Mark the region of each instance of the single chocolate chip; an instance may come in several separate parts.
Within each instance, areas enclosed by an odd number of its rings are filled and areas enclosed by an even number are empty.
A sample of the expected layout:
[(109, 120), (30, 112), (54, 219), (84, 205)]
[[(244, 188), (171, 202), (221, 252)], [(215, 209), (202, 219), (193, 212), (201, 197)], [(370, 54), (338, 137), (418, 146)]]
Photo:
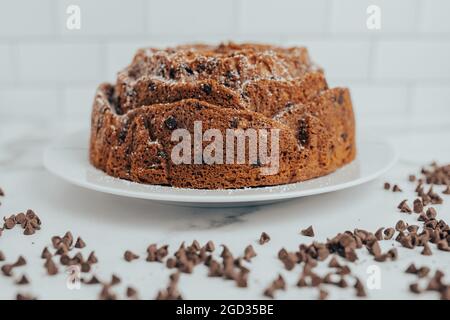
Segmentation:
[(126, 291), (126, 295), (128, 298), (132, 298), (137, 297), (137, 290), (131, 287), (127, 287)]
[(4, 275), (8, 277), (12, 276), (12, 271), (14, 267), (14, 266), (10, 264), (6, 264), (1, 267), (1, 270)]
[(401, 212), (408, 213), (412, 213), (412, 211), (408, 205), (407, 202), (407, 200), (403, 200), (398, 206), (397, 208), (400, 209)]
[(421, 200), (421, 199), (418, 198), (414, 200), (413, 205), (413, 211), (416, 213), (420, 214), (423, 210), (423, 204)]
[(429, 207), (426, 212), (426, 215), (428, 219), (435, 219), (437, 215), (437, 214), (436, 210), (432, 207)]
[(301, 233), (303, 236), (314, 237), (314, 231), (312, 226), (309, 226), (308, 228), (301, 230)]
[(56, 275), (58, 273), (58, 269), (56, 265), (53, 261), (52, 258), (48, 258), (45, 263), (44, 266), (47, 270), (47, 274), (51, 276)]
[(167, 154), (166, 152), (162, 150), (158, 150), (157, 155), (159, 157), (163, 159), (167, 159)]
[(87, 261), (89, 264), (93, 264), (98, 263), (98, 260), (96, 256), (94, 251), (92, 251), (88, 257)]
[(394, 185), (393, 190), (393, 192), (402, 192), (402, 190), (398, 185)]
[(298, 139), (302, 146), (308, 144), (309, 138), (309, 133), (308, 126), (309, 128), (307, 121), (303, 118), (299, 120)]
[(22, 275), (22, 277), (14, 282), (18, 285), (24, 285), (29, 284), (29, 281), (25, 275)]
[(382, 227), (378, 229), (375, 233), (375, 238), (379, 241), (383, 240), (383, 232), (384, 228)]
[(122, 281), (121, 280), (117, 275), (113, 274), (111, 278), (111, 280), (110, 285), (113, 286), (118, 284)]
[(11, 229), (16, 225), (15, 218), (16, 217), (12, 216), (9, 218), (4, 219), (4, 228), (7, 229)]
[(93, 275), (90, 280), (84, 282), (85, 284), (92, 285), (99, 284), (101, 283), (95, 275)]
[(390, 190), (391, 186), (390, 183), (386, 182), (384, 184), (384, 189), (386, 190)]
[(402, 231), (406, 230), (407, 226), (407, 224), (402, 220), (400, 220), (396, 223), (395, 228), (398, 231)]
[(328, 296), (329, 295), (327, 291), (323, 289), (320, 289), (319, 291), (319, 295), (318, 299), (321, 300), (326, 300)]
[(16, 295), (16, 300), (36, 300), (36, 298), (30, 295), (24, 294), (19, 293), (19, 294)]
[(235, 117), (233, 117), (230, 123), (230, 127), (236, 129), (234, 128), (238, 128), (239, 124), (239, 118)]
[(5, 194), (2, 188), (0, 188), (0, 196), (3, 196), (1, 197), (5, 196)]
[(270, 241), (271, 238), (270, 237), (266, 232), (262, 232), (259, 240), (259, 244), (262, 245)]
[(154, 82), (151, 82), (148, 86), (148, 90), (151, 91), (155, 91), (157, 86), (156, 85)]
[(431, 256), (432, 254), (432, 252), (428, 244), (426, 243), (424, 243), (424, 248), (421, 253), (423, 255), (427, 256)]
[(129, 250), (125, 251), (124, 255), (124, 259), (128, 262), (130, 262), (134, 260), (139, 258), (139, 256)]
[(177, 122), (175, 118), (173, 116), (169, 116), (164, 122), (166, 127), (170, 130), (175, 130), (173, 129), (177, 128)]
[(213, 252), (215, 250), (215, 246), (213, 242), (211, 240), (207, 242), (205, 246), (206, 247), (204, 247), (207, 252)]
[(341, 89), (341, 92), (340, 90), (337, 98), (337, 101), (339, 105), (342, 105), (344, 101), (344, 93)]
[(13, 267), (18, 267), (23, 266), (27, 264), (26, 260), (23, 256), (19, 256), (17, 260), (13, 265)]
[(257, 255), (252, 245), (249, 245), (245, 248), (244, 253), (244, 258), (246, 261), (250, 261), (253, 257), (257, 256)]
[(385, 237), (384, 239), (387, 240), (393, 239), (391, 238), (393, 237), (395, 233), (395, 229), (393, 228), (388, 228), (386, 229), (385, 229), (383, 233), (384, 233)]
[(409, 265), (405, 271), (406, 273), (415, 274), (417, 273), (417, 269), (415, 265), (413, 263)]
[(75, 244), (75, 248), (81, 248), (79, 249), (86, 247), (86, 244), (81, 237), (78, 237)]
[(207, 94), (209, 95), (210, 93), (211, 95), (212, 89), (211, 85), (207, 84), (202, 84), (201, 87), (202, 91)]
[(415, 182), (416, 180), (416, 176), (412, 174), (410, 176), (409, 174), (408, 180), (411, 182)]

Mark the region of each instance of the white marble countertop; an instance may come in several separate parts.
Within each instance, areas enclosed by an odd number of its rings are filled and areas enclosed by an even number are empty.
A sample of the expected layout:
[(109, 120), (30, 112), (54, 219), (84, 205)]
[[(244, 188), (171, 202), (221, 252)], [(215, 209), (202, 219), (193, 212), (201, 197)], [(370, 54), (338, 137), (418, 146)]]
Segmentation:
[[(43, 220), (42, 230), (31, 236), (24, 236), (19, 228), (5, 231), (0, 238), (0, 247), (9, 262), (15, 261), (20, 253), (26, 257), (28, 265), (16, 269), (14, 278), (0, 277), (0, 299), (13, 299), (18, 292), (29, 293), (40, 299), (96, 299), (101, 287), (82, 285), (79, 290), (69, 290), (66, 285), (67, 275), (62, 272), (54, 277), (46, 276), (40, 256), (43, 246), (49, 246), (52, 235), (62, 235), (69, 230), (76, 236), (80, 235), (88, 245), (81, 251), (86, 254), (94, 249), (100, 261), (91, 272), (106, 280), (114, 272), (122, 278), (122, 283), (112, 290), (123, 298), (126, 286), (131, 285), (138, 290), (141, 298), (153, 299), (158, 290), (165, 287), (171, 272), (159, 263), (145, 262), (145, 250), (150, 243), (168, 244), (171, 253), (185, 240), (189, 245), (195, 238), (202, 244), (211, 239), (216, 245), (225, 244), (238, 256), (248, 244), (253, 244), (258, 255), (250, 263), (249, 288), (236, 288), (235, 282), (207, 277), (207, 269), (203, 266), (196, 267), (193, 274), (181, 274), (180, 291), (185, 299), (261, 299), (263, 291), (279, 273), (287, 280), (287, 291), (278, 291), (276, 297), (282, 299), (315, 299), (318, 295), (317, 289), (301, 289), (295, 286), (301, 270), (300, 265), (291, 271), (286, 271), (276, 255), (279, 249), (296, 250), (300, 243), (311, 243), (312, 239), (299, 235), (300, 229), (313, 225), (316, 235), (315, 240), (323, 241), (339, 232), (361, 228), (374, 231), (379, 227), (393, 226), (400, 219), (415, 224), (415, 216), (398, 212), (397, 205), (402, 199), (413, 199), (413, 185), (407, 181), (408, 174), (418, 172), (422, 164), (436, 160), (443, 163), (450, 162), (449, 131), (442, 128), (424, 133), (414, 128), (390, 131), (389, 135), (400, 152), (400, 161), (384, 177), (362, 186), (343, 191), (264, 206), (227, 209), (190, 208), (160, 205), (149, 201), (130, 199), (94, 192), (70, 185), (46, 172), (42, 165), (42, 150), (59, 129), (41, 123), (5, 124), (0, 125), (0, 184), (6, 194), (0, 207), (0, 216), (6, 216), (32, 208)], [(382, 241), (382, 250), (397, 246), (400, 258), (394, 262), (376, 263), (365, 249), (358, 251), (359, 259), (351, 269), (363, 280), (368, 279), (367, 268), (374, 264), (380, 268), (381, 288), (368, 290), (368, 299), (437, 299), (439, 294), (431, 292), (416, 296), (408, 291), (409, 284), (415, 281), (416, 277), (403, 272), (412, 261), (418, 266), (427, 265), (434, 271), (437, 267), (448, 274), (446, 281), (450, 281), (450, 254), (438, 250), (432, 245), (433, 254), (430, 258), (420, 255), (421, 248), (405, 249), (393, 241)], [(355, 297), (353, 288), (341, 289), (327, 286), (331, 299), (351, 299)], [(450, 196), (444, 196), (444, 204), (436, 206), (439, 216), (448, 222), (450, 218)], [(405, 192), (395, 193), (384, 191), (382, 187), (384, 181), (399, 183)], [(141, 255), (141, 259), (128, 263), (122, 257), (127, 248)], [(32, 284), (18, 287), (13, 281), (23, 274), (27, 275)], [(257, 242), (262, 231), (267, 232), (273, 240), (261, 247)]]

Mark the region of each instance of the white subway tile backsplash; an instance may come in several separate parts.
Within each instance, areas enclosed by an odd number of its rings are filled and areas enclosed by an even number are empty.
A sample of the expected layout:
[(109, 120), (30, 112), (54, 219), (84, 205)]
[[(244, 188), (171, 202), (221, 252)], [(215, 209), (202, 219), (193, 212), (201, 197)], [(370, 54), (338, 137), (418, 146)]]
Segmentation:
[(353, 83), (351, 82), (346, 85), (350, 88), (355, 113), (361, 116), (386, 115), (397, 114), (395, 115), (403, 114), (407, 111), (408, 93), (407, 87), (402, 85), (387, 85), (368, 83)]
[(312, 32), (326, 32), (328, 15), (326, 0), (316, 0), (312, 1), (302, 0), (279, 0), (275, 1), (269, 0), (243, 0), (240, 2), (241, 16), (239, 23), (241, 27), (241, 32), (249, 34), (302, 34)]
[(58, 103), (58, 94), (57, 89), (47, 88), (16, 87), (18, 88), (0, 88), (0, 115), (3, 117), (7, 115), (10, 116), (30, 116), (53, 117), (61, 111), (61, 107)]
[(209, 0), (193, 0), (189, 1), (179, 0), (151, 0), (148, 9), (148, 31), (154, 35), (165, 35), (169, 34), (203, 36), (201, 35), (220, 34), (231, 35), (234, 27), (233, 1)]
[[(450, 9), (450, 0), (265, 0), (127, 0), (0, 0), (0, 114), (31, 115), (63, 115), (67, 123), (88, 123), (94, 93), (99, 83), (106, 81), (114, 82), (117, 72), (129, 64), (138, 48), (152, 46), (161, 47), (189, 42), (250, 41), (273, 43), (280, 45), (303, 45), (308, 47), (312, 59), (324, 69), (330, 86), (350, 86), (359, 125), (369, 123), (398, 123), (397, 119), (407, 122), (413, 117), (430, 119), (430, 112), (438, 119), (450, 118), (450, 20), (447, 16)], [(67, 5), (78, 5), (81, 10), (81, 29), (71, 31), (66, 29)], [(378, 5), (381, 10), (381, 30), (373, 31), (367, 29), (366, 22), (368, 15), (366, 10), (369, 5)]]
[(370, 41), (349, 41), (323, 40), (321, 41), (306, 41), (305, 44), (307, 47), (314, 62), (323, 67), (327, 76), (334, 79), (367, 79), (369, 75), (370, 55)]
[(421, 115), (432, 115), (446, 117), (450, 120), (450, 83), (439, 85), (420, 85), (416, 86), (413, 90), (412, 97), (412, 110), (414, 114)]
[(448, 38), (447, 40), (438, 40), (394, 41), (381, 41), (377, 46), (373, 63), (374, 77), (378, 79), (402, 79), (406, 81), (421, 82), (419, 81), (434, 79), (450, 79), (450, 42)]
[[(331, 17), (331, 33), (364, 33), (371, 34), (396, 33), (415, 31), (415, 22), (417, 6), (416, 0), (332, 0)], [(367, 13), (367, 8), (372, 5), (379, 6), (380, 12), (380, 29), (368, 29), (367, 24), (367, 19), (371, 15)]]
[(423, 32), (444, 33), (450, 33), (450, 21), (449, 17), (450, 9), (450, 1), (446, 0), (437, 0), (429, 1), (421, 0), (420, 6), (421, 12), (419, 23), (419, 30)]
[(19, 80), (25, 83), (32, 82), (51, 82), (56, 83), (89, 82), (96, 82), (101, 81), (103, 77), (101, 70), (101, 61), (105, 58), (101, 56), (100, 45), (90, 44), (77, 44), (26, 44), (20, 45), (18, 50), (19, 68), (18, 72), (19, 76)]
[(9, 45), (0, 45), (0, 83), (11, 82), (13, 81), (12, 54), (11, 49)]
[(96, 86), (84, 86), (80, 87), (70, 86), (65, 88), (63, 94), (63, 100), (65, 119), (70, 120), (89, 119), (96, 90)]
[(0, 36), (13, 37), (19, 36), (40, 35), (48, 35), (55, 34), (54, 21), (54, 14), (53, 16), (55, 2), (51, 0), (2, 0), (0, 3)]
[[(65, 35), (91, 35), (96, 36), (135, 35), (142, 34), (145, 30), (145, 18), (144, 13), (146, 0), (57, 0), (58, 11), (58, 15), (57, 19), (59, 32)], [(66, 27), (66, 22), (70, 15), (66, 11), (69, 5), (77, 5), (80, 9), (81, 24), (79, 29), (75, 29), (71, 30)]]

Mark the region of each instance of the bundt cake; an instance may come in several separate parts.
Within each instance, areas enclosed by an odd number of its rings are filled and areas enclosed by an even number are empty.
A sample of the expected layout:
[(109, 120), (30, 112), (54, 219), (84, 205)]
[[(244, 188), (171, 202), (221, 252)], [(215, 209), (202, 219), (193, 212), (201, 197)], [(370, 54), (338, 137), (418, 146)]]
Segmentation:
[[(188, 188), (211, 189), (223, 189), (277, 185), (302, 181), (328, 174), (353, 160), (356, 154), (354, 117), (348, 89), (342, 88), (329, 89), (322, 70), (311, 62), (306, 49), (301, 47), (284, 48), (267, 45), (227, 43), (216, 46), (202, 45), (187, 45), (164, 49), (147, 48), (138, 50), (131, 64), (118, 74), (116, 85), (102, 83), (96, 92), (91, 120), (90, 161), (97, 168), (112, 176), (142, 183)], [(201, 120), (201, 134), (212, 128), (225, 136), (231, 129), (244, 131), (252, 128), (259, 133), (269, 129), (266, 139), (277, 136), (278, 167), (276, 172), (265, 173), (260, 169), (272, 165), (266, 161), (210, 163), (204, 161), (178, 164), (172, 157), (174, 148), (180, 141), (173, 138), (174, 131), (184, 129), (194, 136), (194, 126)], [(208, 141), (202, 140), (199, 145), (191, 140), (193, 159), (196, 148), (206, 148), (214, 139)], [(216, 149), (213, 154), (219, 151), (224, 154), (228, 151), (225, 146), (218, 144), (220, 150)], [(238, 148), (233, 150), (232, 158), (237, 157)], [(275, 147), (271, 144), (266, 152), (271, 153)], [(250, 143), (244, 147), (249, 154)]]

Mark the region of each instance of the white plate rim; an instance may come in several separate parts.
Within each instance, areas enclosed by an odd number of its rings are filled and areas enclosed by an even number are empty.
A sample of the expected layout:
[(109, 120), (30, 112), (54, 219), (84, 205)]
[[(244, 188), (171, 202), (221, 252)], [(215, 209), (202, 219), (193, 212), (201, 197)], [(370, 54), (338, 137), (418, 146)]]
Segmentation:
[[(341, 190), (357, 186), (366, 183), (379, 177), (392, 168), (398, 159), (398, 155), (392, 144), (387, 140), (372, 137), (363, 139), (357, 142), (359, 146), (361, 141), (382, 144), (392, 153), (390, 161), (380, 168), (380, 169), (362, 177), (359, 177), (350, 181), (333, 185), (304, 190), (287, 190), (285, 189), (303, 183), (301, 182), (290, 184), (257, 188), (241, 189), (215, 190), (176, 188), (168, 186), (152, 186), (168, 192), (154, 192), (132, 191), (110, 187), (92, 183), (85, 180), (75, 179), (70, 176), (64, 174), (52, 165), (51, 152), (71, 135), (83, 135), (87, 129), (75, 131), (65, 134), (54, 141), (45, 149), (43, 159), (44, 166), (49, 172), (70, 183), (80, 187), (96, 191), (120, 196), (164, 202), (181, 203), (201, 203), (205, 204), (224, 203), (232, 203), (265, 202), (282, 200), (315, 195)], [(142, 186), (142, 184), (108, 176), (103, 172), (95, 168), (88, 162), (87, 162), (91, 169), (99, 172), (112, 180), (117, 179), (132, 185), (134, 184)], [(263, 191), (269, 188), (274, 191), (251, 194), (244, 193), (249, 190), (259, 190)], [(197, 192), (197, 195), (177, 193), (177, 192)], [(226, 194), (216, 194), (219, 192), (226, 192)], [(178, 191), (175, 193), (169, 191)], [(280, 189), (277, 193), (276, 189)]]

